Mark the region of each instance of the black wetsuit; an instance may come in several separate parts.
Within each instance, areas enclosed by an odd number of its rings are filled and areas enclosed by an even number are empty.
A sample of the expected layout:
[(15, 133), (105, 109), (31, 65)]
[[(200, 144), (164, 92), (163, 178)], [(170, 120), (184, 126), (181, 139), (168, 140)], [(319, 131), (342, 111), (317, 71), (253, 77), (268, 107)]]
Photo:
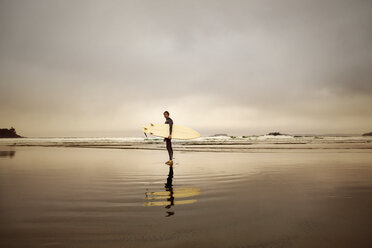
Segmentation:
[[(171, 139), (167, 138), (163, 139), (166, 141), (166, 147), (168, 151), (169, 155), (169, 160), (172, 160), (173, 156), (173, 152), (172, 148)], [(165, 124), (169, 124), (169, 135), (173, 134), (172, 133), (173, 126), (173, 122), (171, 118), (167, 117), (169, 118), (166, 118)]]

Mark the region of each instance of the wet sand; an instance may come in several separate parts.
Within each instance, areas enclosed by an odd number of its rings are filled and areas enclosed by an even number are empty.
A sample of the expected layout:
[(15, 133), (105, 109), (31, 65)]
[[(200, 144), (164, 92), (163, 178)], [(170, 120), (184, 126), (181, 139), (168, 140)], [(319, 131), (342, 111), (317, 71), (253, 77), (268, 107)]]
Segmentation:
[(1, 147), (0, 158), (0, 247), (203, 247), (372, 247), (372, 238), (370, 231), (372, 220), (372, 154), (370, 149), (343, 149), (329, 150), (307, 149), (281, 149), (280, 153), (267, 151), (250, 153), (177, 151), (173, 172), (164, 162), (167, 157), (166, 150), (150, 150), (44, 147)]

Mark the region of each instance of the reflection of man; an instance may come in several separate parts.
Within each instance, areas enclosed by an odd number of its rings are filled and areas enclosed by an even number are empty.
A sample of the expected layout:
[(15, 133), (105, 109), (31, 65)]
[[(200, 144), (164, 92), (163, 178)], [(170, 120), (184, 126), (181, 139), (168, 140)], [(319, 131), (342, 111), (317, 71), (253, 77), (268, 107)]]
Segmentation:
[[(167, 183), (165, 183), (165, 190), (169, 192), (169, 198), (167, 198), (167, 201), (170, 203), (164, 207), (168, 209), (170, 209), (174, 204), (174, 195), (172, 183), (173, 177), (173, 168), (172, 164), (169, 168), (169, 172), (167, 180)], [(173, 211), (167, 211), (167, 214), (169, 214), (165, 217), (168, 217), (175, 214), (174, 213)]]
[(166, 147), (168, 151), (169, 157), (169, 161), (168, 161), (164, 164), (172, 165), (173, 163), (172, 157), (173, 159), (173, 153), (171, 141), (172, 135), (173, 124), (173, 120), (169, 117), (169, 112), (167, 111), (166, 110), (163, 114), (166, 119), (165, 124), (169, 124), (169, 133), (168, 138), (164, 138), (164, 140), (166, 143)]

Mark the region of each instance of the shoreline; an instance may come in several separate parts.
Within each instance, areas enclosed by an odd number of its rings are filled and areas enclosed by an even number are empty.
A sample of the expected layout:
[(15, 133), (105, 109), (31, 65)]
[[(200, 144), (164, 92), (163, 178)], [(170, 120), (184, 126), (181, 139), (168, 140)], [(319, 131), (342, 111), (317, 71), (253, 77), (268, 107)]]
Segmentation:
[[(209, 145), (207, 144), (202, 146), (184, 145), (174, 145), (172, 149), (176, 152), (209, 152), (218, 153), (223, 152), (236, 153), (271, 152), (317, 152), (348, 151), (354, 151), (356, 150), (368, 152), (372, 149), (372, 144), (369, 143), (365, 144), (354, 144), (345, 143), (343, 144), (273, 144), (259, 145), (261, 144), (239, 145)], [(6, 149), (20, 147), (44, 147), (67, 148), (85, 148), (106, 149), (139, 150), (165, 150), (165, 144), (131, 144), (109, 145), (104, 145), (100, 144), (95, 145), (73, 144), (26, 144), (8, 145), (0, 144), (3, 149)]]
[[(172, 145), (175, 152), (215, 152), (249, 153), (258, 152), (284, 152), (293, 151), (291, 152), (312, 151), (325, 152), (347, 150), (353, 150), (368, 151), (372, 150), (372, 137), (324, 137), (320, 138), (316, 136), (308, 137), (276, 137), (260, 136), (258, 137), (237, 138), (225, 137), (204, 137), (200, 139), (192, 140), (173, 140)], [(114, 149), (135, 150), (165, 150), (165, 144), (162, 139), (158, 138), (63, 138), (23, 138), (21, 139), (0, 139), (0, 147), (28, 147), (57, 147), (80, 148)]]

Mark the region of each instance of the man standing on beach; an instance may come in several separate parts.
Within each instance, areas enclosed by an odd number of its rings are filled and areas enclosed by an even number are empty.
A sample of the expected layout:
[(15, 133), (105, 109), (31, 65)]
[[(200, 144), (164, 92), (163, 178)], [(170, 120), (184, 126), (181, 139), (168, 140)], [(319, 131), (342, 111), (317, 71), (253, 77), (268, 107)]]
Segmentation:
[(166, 110), (163, 114), (166, 119), (165, 124), (169, 124), (169, 133), (168, 138), (164, 138), (164, 140), (166, 143), (166, 147), (168, 151), (169, 157), (169, 162), (168, 160), (165, 164), (169, 165), (173, 165), (173, 153), (171, 141), (172, 135), (173, 124), (173, 120), (169, 117), (169, 112), (167, 111)]

